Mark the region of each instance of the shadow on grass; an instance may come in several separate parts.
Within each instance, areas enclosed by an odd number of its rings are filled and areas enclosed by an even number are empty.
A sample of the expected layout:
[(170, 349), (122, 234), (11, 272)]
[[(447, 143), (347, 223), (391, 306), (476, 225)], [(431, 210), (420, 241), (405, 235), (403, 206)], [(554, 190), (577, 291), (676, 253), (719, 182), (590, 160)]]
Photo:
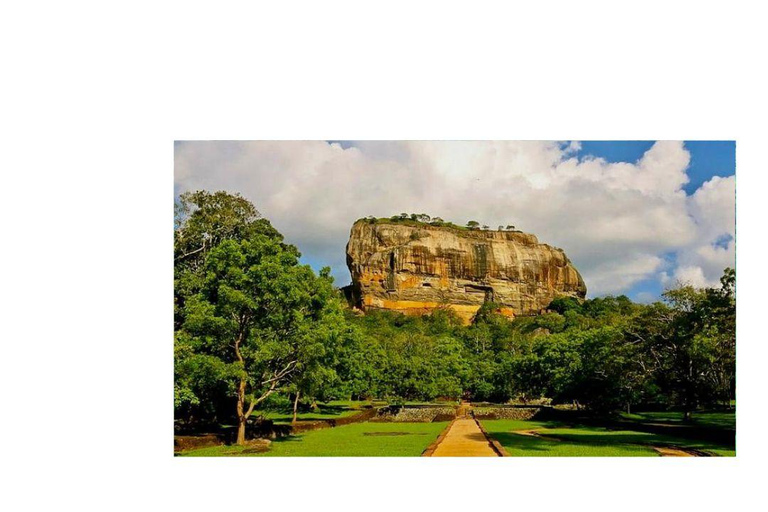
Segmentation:
[(700, 440), (638, 432), (596, 433), (562, 433), (558, 432), (553, 434), (557, 437), (571, 442), (598, 445), (627, 444), (637, 444), (667, 447), (676, 447), (701, 451), (716, 450), (735, 450), (735, 444), (717, 443)]
[(526, 430), (529, 434), (524, 434), (519, 425), (514, 425), (512, 430), (500, 431), (490, 431), (490, 435), (497, 439), (512, 455), (539, 454), (559, 456), (618, 456), (653, 455), (653, 447), (677, 448), (698, 455), (720, 454), (734, 449), (733, 445), (632, 430), (611, 430), (594, 426), (564, 425), (558, 422), (532, 422)]
[(301, 442), (303, 437), (302, 435), (288, 435), (286, 436), (278, 437), (272, 440), (272, 444), (289, 444)]
[(646, 412), (617, 416), (601, 416), (588, 413), (584, 411), (542, 409), (541, 413), (534, 417), (532, 423), (542, 424), (546, 423), (546, 428), (560, 428), (550, 425), (554, 422), (559, 422), (566, 428), (587, 429), (592, 428), (611, 431), (630, 431), (658, 436), (689, 440), (693, 444), (707, 444), (732, 449), (735, 445), (735, 414), (730, 411), (717, 412), (707, 411), (698, 411), (694, 413), (694, 421), (690, 423), (682, 423), (682, 413), (670, 411), (660, 412)]
[[(510, 433), (494, 432), (490, 434), (501, 443), (511, 456), (530, 456), (534, 455), (559, 456), (655, 456), (656, 454), (650, 446), (617, 442), (595, 442), (586, 436), (577, 440), (571, 439), (550, 438)], [(542, 435), (548, 435), (545, 431)]]
[(624, 420), (642, 423), (661, 423), (673, 426), (702, 427), (725, 429), (735, 429), (736, 416), (735, 415), (735, 410), (704, 410), (694, 412), (689, 422), (683, 421), (683, 412), (671, 411), (664, 411), (642, 412), (631, 414), (622, 414)]
[[(314, 409), (307, 406), (299, 407), (297, 421), (302, 422), (324, 421), (336, 419), (362, 412), (369, 407), (350, 407), (346, 405), (334, 405), (320, 404)], [(278, 408), (266, 411), (262, 414), (264, 418), (278, 423), (290, 423), (293, 418), (293, 408)]]
[(601, 434), (599, 433), (577, 433), (556, 431), (550, 432), (541, 432), (542, 435), (548, 435), (566, 441), (579, 444), (590, 445), (600, 445), (631, 444), (645, 444), (657, 441), (663, 441), (656, 436), (649, 434), (630, 432), (613, 432)]
[(557, 444), (557, 442), (543, 439), (537, 437), (518, 434), (508, 433), (492, 432), (491, 436), (501, 443), (507, 449), (511, 448), (523, 450), (538, 451), (551, 451)]
[[(297, 418), (297, 422), (303, 422), (326, 421), (335, 418), (330, 418), (326, 416), (300, 416)], [(292, 416), (287, 415), (285, 416), (279, 416), (274, 418), (273, 421), (276, 423), (291, 423), (292, 419)]]

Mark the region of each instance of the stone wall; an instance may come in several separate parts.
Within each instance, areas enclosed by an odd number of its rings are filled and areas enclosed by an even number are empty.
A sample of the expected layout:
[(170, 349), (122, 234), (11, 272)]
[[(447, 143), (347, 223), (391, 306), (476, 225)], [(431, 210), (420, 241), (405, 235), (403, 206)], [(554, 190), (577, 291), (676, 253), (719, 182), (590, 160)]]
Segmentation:
[(507, 407), (500, 406), (496, 407), (476, 407), (471, 410), (475, 418), (482, 420), (506, 419), (509, 420), (528, 420), (532, 418), (541, 411), (541, 407)]
[(381, 409), (376, 417), (370, 420), (381, 422), (412, 422), (421, 423), (441, 421), (449, 421), (456, 417), (456, 408), (453, 406), (390, 406)]

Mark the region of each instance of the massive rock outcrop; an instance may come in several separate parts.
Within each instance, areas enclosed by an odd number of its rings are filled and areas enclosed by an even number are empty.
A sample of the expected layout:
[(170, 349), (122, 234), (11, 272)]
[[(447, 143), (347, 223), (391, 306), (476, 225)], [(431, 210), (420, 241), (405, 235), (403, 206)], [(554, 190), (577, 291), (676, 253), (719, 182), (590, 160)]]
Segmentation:
[(557, 296), (585, 297), (586, 291), (584, 281), (562, 250), (539, 242), (535, 235), (514, 231), (469, 230), (452, 226), (437, 227), (425, 223), (360, 220), (353, 225), (347, 247), (347, 262), (352, 278), (349, 297), (361, 310), (386, 309), (409, 314), (423, 314), (441, 306), (453, 309), (465, 322), (469, 322), (484, 302), (491, 301), (501, 305), (501, 312), (509, 317), (541, 313)]

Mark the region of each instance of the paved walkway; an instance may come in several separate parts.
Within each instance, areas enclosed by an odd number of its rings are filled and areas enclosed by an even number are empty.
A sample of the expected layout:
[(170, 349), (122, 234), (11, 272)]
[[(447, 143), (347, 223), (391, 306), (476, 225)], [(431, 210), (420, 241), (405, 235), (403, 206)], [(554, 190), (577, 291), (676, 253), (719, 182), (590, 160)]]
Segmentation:
[(448, 427), (449, 429), (442, 440), (435, 449), (431, 456), (436, 457), (497, 457), (498, 455), (492, 448), (486, 437), (480, 429), (474, 419), (470, 417), (459, 417)]

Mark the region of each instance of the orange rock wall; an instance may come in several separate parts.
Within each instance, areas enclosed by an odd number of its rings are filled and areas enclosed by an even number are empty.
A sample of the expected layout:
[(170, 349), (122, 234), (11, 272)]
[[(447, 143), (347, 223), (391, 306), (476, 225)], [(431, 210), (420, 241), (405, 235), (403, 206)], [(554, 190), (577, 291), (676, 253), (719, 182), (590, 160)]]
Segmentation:
[(562, 295), (583, 298), (587, 292), (584, 282), (562, 250), (540, 243), (534, 235), (518, 232), (496, 231), (472, 231), (422, 225), (358, 221), (353, 225), (347, 247), (347, 261), (352, 277), (353, 301), (362, 309), (386, 309), (411, 314), (425, 314), (439, 307), (446, 307), (456, 312), (465, 322), (469, 322), (481, 305), (490, 300), (502, 306), (501, 313), (507, 316), (538, 314), (556, 297)]

